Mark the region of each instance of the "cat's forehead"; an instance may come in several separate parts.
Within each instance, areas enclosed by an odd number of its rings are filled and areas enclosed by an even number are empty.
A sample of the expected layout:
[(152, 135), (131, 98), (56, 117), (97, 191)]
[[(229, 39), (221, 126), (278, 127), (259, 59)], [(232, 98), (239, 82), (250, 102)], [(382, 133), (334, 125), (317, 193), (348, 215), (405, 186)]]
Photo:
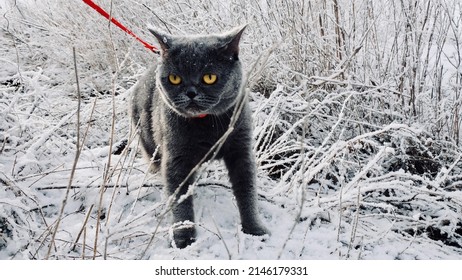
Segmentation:
[(195, 58), (197, 59), (202, 57), (207, 58), (216, 54), (219, 48), (222, 47), (222, 43), (220, 42), (220, 38), (212, 36), (189, 36), (187, 37), (178, 37), (174, 39), (171, 44), (171, 48), (169, 51), (172, 56), (177, 56), (186, 57), (191, 59)]
[(174, 41), (175, 44), (182, 45), (198, 45), (209, 46), (213, 46), (219, 43), (222, 39), (220, 36), (212, 35), (189, 35), (191, 36), (186, 36), (176, 37)]
[(192, 38), (183, 38), (172, 43), (167, 55), (164, 58), (164, 65), (168, 66), (164, 70), (171, 71), (178, 71), (184, 75), (187, 73), (192, 74), (202, 71), (207, 68), (213, 67), (214, 71), (218, 71), (218, 68), (225, 67), (223, 63), (227, 64), (223, 56), (219, 50), (220, 46), (219, 42), (213, 38), (207, 37), (196, 37)]

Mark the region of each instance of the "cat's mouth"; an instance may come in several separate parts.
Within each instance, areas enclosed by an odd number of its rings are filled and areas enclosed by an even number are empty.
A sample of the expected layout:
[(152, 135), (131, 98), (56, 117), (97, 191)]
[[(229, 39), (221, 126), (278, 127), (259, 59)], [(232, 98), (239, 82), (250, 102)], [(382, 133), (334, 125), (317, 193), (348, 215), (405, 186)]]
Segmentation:
[(196, 102), (192, 101), (184, 108), (185, 113), (190, 116), (193, 117), (199, 115), (206, 114), (209, 112), (206, 112), (206, 108), (197, 104)]
[(172, 103), (172, 108), (179, 114), (185, 117), (190, 118), (194, 118), (198, 116), (205, 115), (206, 115), (210, 113), (207, 107), (200, 104), (192, 100), (185, 102)]

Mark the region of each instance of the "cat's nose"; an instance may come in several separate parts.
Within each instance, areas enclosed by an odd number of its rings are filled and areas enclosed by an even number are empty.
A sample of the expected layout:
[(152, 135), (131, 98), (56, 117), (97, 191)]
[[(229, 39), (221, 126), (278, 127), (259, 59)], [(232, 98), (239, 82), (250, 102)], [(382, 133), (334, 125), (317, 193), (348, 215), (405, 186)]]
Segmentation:
[(186, 96), (190, 98), (191, 99), (193, 99), (198, 95), (197, 90), (193, 88), (189, 88), (186, 93)]

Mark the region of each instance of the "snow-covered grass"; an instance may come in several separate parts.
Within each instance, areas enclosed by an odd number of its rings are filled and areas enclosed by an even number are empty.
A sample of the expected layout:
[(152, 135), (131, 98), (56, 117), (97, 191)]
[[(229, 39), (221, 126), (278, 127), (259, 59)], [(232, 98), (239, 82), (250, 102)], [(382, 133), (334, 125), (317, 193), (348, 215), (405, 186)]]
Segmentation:
[[(147, 166), (137, 151), (138, 139), (132, 135), (127, 113), (130, 88), (147, 67), (156, 62), (156, 56), (106, 21), (80, 1), (8, 1), (0, 2), (0, 259), (373, 259), (462, 259), (462, 177), (460, 115), (462, 67), (462, 32), (461, 3), (456, 0), (307, 1), (273, 0), (251, 1), (237, 0), (227, 1), (187, 0), (179, 2), (118, 0), (97, 2), (146, 40), (155, 42), (145, 27), (150, 24), (176, 34), (219, 32), (244, 23), (250, 24), (243, 38), (241, 56), (247, 70), (261, 57), (268, 59), (249, 73), (250, 99), (254, 114), (260, 214), (273, 235), (264, 238), (245, 235), (240, 230), (238, 213), (224, 166), (219, 161), (207, 162), (195, 189), (195, 209), (199, 233), (197, 242), (183, 250), (171, 247), (170, 219), (159, 176), (147, 173)], [(77, 88), (76, 69), (78, 73), (79, 92)]]

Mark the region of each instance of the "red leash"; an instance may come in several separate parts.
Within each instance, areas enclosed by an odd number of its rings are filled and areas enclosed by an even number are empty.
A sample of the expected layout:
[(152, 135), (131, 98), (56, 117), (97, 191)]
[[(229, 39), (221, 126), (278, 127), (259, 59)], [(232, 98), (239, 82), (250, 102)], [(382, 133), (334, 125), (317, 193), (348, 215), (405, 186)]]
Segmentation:
[(128, 34), (132, 36), (137, 40), (143, 44), (146, 48), (156, 53), (159, 53), (159, 50), (154, 46), (146, 42), (137, 36), (130, 30), (110, 15), (104, 10), (99, 6), (91, 0), (83, 0), (84, 4), (85, 3), (95, 10), (118, 27), (124, 31)]

